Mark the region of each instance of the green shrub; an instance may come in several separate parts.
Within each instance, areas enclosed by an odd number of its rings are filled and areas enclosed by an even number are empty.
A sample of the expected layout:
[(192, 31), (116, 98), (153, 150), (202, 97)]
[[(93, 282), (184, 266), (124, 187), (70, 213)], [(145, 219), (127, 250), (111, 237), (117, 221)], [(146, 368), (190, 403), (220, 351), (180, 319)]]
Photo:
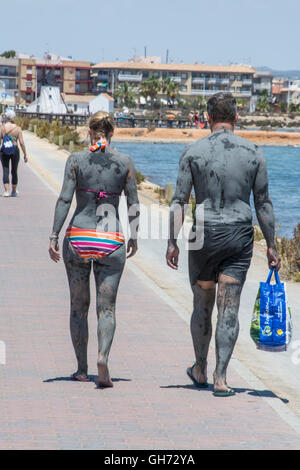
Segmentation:
[(300, 222), (294, 229), (293, 238), (289, 239), (285, 237), (277, 238), (276, 242), (277, 250), (281, 257), (282, 261), (282, 272), (285, 278), (295, 280), (300, 283)]
[(144, 175), (139, 171), (137, 169), (136, 174), (136, 181), (137, 185), (138, 185), (143, 182), (144, 182), (146, 178), (145, 175)]

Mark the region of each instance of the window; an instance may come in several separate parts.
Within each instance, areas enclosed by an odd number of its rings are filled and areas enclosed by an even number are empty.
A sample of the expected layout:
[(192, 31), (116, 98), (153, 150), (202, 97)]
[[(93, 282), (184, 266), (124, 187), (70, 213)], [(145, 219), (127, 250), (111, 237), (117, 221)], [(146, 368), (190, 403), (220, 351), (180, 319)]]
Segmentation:
[(180, 91), (185, 92), (187, 91), (187, 86), (183, 85), (180, 87)]
[(28, 88), (32, 87), (32, 81), (26, 81), (26, 87)]

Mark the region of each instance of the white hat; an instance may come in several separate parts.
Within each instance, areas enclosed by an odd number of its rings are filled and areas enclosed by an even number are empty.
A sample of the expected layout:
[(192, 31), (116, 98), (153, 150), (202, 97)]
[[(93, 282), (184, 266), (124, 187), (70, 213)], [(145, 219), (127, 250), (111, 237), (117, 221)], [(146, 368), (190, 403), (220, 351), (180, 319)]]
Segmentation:
[(12, 110), (8, 110), (5, 114), (7, 118), (7, 119), (12, 120), (16, 117), (16, 113)]

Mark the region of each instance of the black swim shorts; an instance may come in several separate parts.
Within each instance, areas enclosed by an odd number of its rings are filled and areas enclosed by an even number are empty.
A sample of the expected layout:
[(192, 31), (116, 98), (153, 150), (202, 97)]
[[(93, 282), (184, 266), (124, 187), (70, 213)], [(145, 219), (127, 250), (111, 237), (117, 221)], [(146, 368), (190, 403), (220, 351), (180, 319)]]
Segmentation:
[(204, 226), (204, 243), (202, 248), (198, 250), (189, 249), (189, 268), (190, 282), (192, 286), (198, 281), (218, 281), (219, 272), (230, 276), (244, 283), (251, 261), (253, 250), (254, 231), (251, 224), (235, 224), (227, 225), (223, 224), (219, 225)]

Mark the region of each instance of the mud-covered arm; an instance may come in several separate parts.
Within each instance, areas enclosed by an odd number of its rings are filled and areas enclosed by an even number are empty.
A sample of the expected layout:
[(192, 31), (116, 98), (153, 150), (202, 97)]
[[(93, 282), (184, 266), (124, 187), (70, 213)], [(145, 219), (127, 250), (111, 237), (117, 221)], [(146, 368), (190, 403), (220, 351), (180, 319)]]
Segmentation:
[(63, 183), (60, 195), (57, 201), (55, 209), (53, 228), (53, 233), (58, 235), (63, 225), (68, 214), (73, 197), (74, 192), (76, 187), (76, 166), (73, 154), (71, 154), (68, 158), (66, 163)]
[(138, 197), (136, 179), (136, 174), (134, 166), (131, 159), (128, 157), (128, 169), (127, 176), (124, 189), (125, 196), (127, 201), (128, 215), (130, 230), (130, 238), (136, 241), (138, 233), (139, 225), (140, 210)]
[(183, 153), (180, 159), (179, 165), (179, 169), (175, 192), (171, 202), (169, 224), (169, 243), (176, 245), (179, 232), (182, 226), (184, 219), (184, 206), (189, 203), (189, 201), (193, 183), (189, 157), (187, 155), (187, 148)]
[(268, 178), (266, 160), (262, 152), (259, 156), (259, 163), (254, 184), (253, 190), (254, 202), (257, 218), (267, 244), (268, 248), (275, 248), (275, 220), (272, 202), (269, 196), (268, 182)]

